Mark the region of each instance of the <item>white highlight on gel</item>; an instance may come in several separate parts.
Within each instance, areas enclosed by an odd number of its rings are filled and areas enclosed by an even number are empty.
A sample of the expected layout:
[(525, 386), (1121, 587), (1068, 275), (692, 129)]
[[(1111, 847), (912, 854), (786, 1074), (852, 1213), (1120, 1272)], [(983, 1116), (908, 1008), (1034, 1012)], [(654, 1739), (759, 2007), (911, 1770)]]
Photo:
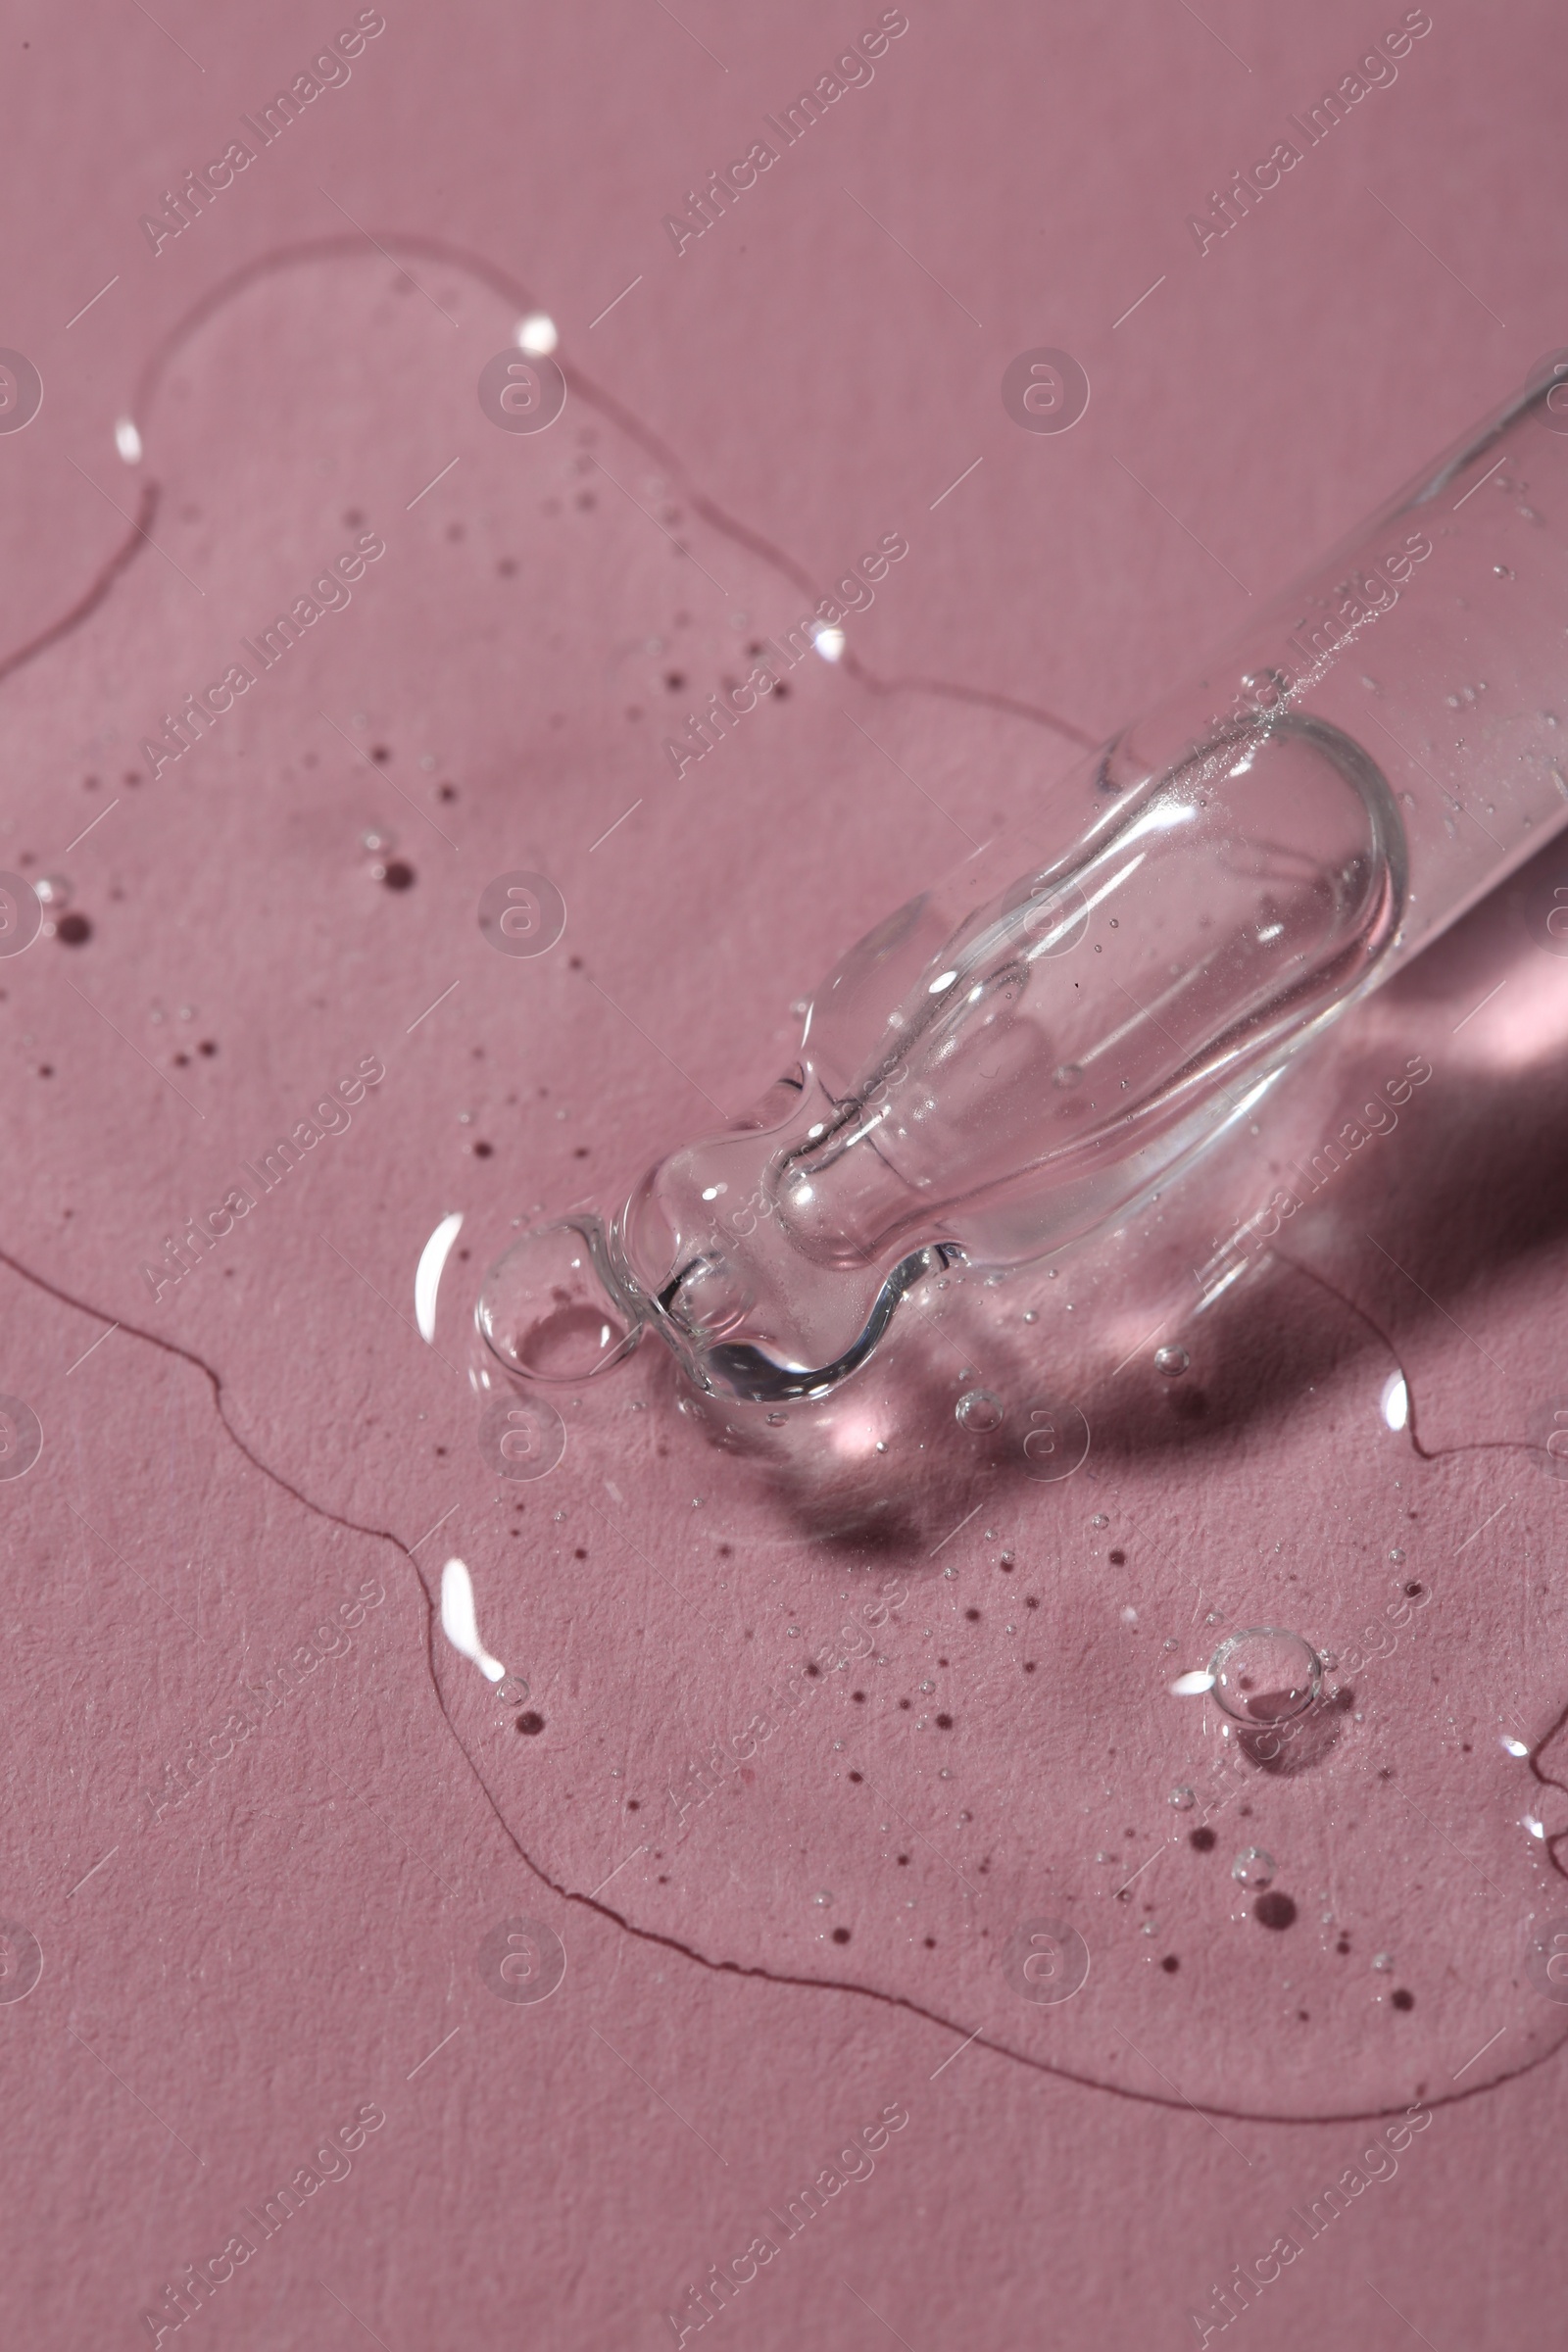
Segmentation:
[(846, 636), (842, 628), (832, 625), (824, 625), (815, 632), (813, 642), (815, 651), (826, 662), (835, 663), (842, 658), (846, 645)]
[(1544, 1840), (1546, 1835), (1544, 1823), (1532, 1816), (1527, 1815), (1522, 1818), (1522, 1825), (1533, 1838)]
[(1521, 1759), (1527, 1757), (1530, 1751), (1526, 1743), (1510, 1736), (1501, 1736), (1500, 1744), (1504, 1751), (1512, 1757)]
[(464, 1223), (464, 1212), (452, 1212), (443, 1218), (425, 1244), (416, 1268), (415, 1283), (415, 1309), (417, 1328), (425, 1342), (433, 1345), (439, 1287), (447, 1258)]
[(128, 466), (139, 464), (144, 453), (140, 434), (133, 420), (127, 416), (118, 420), (114, 429), (115, 444), (121, 458)]
[(1406, 1382), (1402, 1374), (1396, 1373), (1388, 1378), (1381, 1393), (1380, 1407), (1387, 1426), (1392, 1431), (1401, 1431), (1406, 1427), (1408, 1418), (1408, 1395)]
[(442, 1575), (441, 1611), (442, 1630), (453, 1646), (475, 1663), (488, 1681), (498, 1684), (507, 1670), (484, 1647), (478, 1630), (471, 1579), (466, 1565), (461, 1558), (453, 1557), (446, 1562)]
[(516, 343), (521, 350), (533, 356), (548, 356), (556, 350), (559, 342), (559, 332), (553, 319), (547, 314), (535, 313), (523, 318), (516, 329)]
[(1215, 1677), (1206, 1669), (1197, 1669), (1184, 1674), (1169, 1686), (1170, 1694), (1180, 1696), (1200, 1695), (1213, 1688)]

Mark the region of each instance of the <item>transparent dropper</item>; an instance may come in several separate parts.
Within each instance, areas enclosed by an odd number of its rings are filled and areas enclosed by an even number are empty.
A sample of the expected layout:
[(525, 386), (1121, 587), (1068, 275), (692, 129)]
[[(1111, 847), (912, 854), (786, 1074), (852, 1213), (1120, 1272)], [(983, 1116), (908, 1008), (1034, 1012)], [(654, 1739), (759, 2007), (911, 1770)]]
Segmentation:
[(1072, 772), (1032, 819), (889, 917), (855, 948), (811, 999), (797, 1061), (745, 1119), (661, 1159), (612, 1215), (576, 1213), (515, 1241), (487, 1275), (477, 1326), (498, 1365), (520, 1381), (582, 1384), (657, 1330), (700, 1389), (759, 1406), (826, 1396), (868, 1359), (909, 1287), (943, 1264), (1001, 1270), (1054, 1257), (1132, 1209), (1243, 1114), (1323, 1027), (1454, 921), (1568, 820), (1568, 790), (1554, 700), (1568, 690), (1561, 600), (1568, 550), (1568, 351), (1542, 362), (1525, 388), (1300, 582), (1263, 610), (1221, 657)]

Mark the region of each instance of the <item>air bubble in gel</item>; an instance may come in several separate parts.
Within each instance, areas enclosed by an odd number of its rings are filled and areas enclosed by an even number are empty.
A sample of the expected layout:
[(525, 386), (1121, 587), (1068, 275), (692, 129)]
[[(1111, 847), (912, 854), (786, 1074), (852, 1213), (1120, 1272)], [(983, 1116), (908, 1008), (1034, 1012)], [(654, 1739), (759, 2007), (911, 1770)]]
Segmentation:
[(1317, 1699), (1321, 1689), (1322, 1661), (1300, 1635), (1281, 1627), (1239, 1630), (1220, 1643), (1208, 1667), (1214, 1698), (1231, 1719), (1250, 1727), (1276, 1725), (1301, 1713)]
[(595, 1260), (603, 1240), (596, 1220), (570, 1218), (543, 1229), (513, 1246), (489, 1276), (478, 1309), (479, 1330), (508, 1371), (542, 1381), (568, 1383), (583, 1380), (630, 1351), (641, 1335), (642, 1317), (629, 1318), (615, 1310), (612, 1284)]

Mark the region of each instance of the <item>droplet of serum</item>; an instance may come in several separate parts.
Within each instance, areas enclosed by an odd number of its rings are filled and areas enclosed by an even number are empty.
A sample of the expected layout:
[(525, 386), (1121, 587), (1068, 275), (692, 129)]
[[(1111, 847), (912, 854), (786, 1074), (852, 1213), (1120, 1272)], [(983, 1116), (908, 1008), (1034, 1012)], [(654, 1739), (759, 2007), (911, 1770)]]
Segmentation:
[(1322, 1667), (1319, 1657), (1301, 1636), (1288, 1629), (1267, 1627), (1242, 1630), (1221, 1642), (1209, 1665), (1215, 1698), (1231, 1719), (1249, 1725), (1275, 1724), (1298, 1714), (1317, 1700), (1321, 1688)]

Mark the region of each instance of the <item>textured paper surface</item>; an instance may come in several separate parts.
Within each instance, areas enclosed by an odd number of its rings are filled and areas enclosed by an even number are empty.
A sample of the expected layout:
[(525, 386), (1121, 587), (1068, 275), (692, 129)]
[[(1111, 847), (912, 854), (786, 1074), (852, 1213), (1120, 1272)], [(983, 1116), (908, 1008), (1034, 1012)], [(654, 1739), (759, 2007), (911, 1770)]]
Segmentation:
[[(878, 21), (814, 7), (766, 18), (701, 9), (400, 15), (157, 254), (139, 220), (304, 72), (337, 25), (305, 11), (13, 20), (5, 169), (20, 233), (0, 337), (39, 368), (45, 405), (1, 450), (12, 554), (0, 579), (5, 868), (67, 877), (80, 917), (0, 966), (8, 1095), (2, 1391), (37, 1414), (43, 1453), (0, 1492), (8, 1566), (6, 1953), (0, 2014), (15, 2179), (2, 2230), (11, 2331), (37, 2343), (673, 2343), (713, 2265), (744, 2280), (700, 2332), (754, 2344), (1195, 2342), (1232, 2267), (1302, 2248), (1232, 2325), (1288, 2345), (1507, 2344), (1552, 2328), (1561, 2264), (1542, 2221), (1564, 2018), (1524, 1968), (1526, 1931), (1563, 1914), (1561, 1487), (1544, 1450), (1568, 1388), (1558, 1337), (1568, 976), (1503, 891), (1339, 1031), (1117, 1271), (949, 1292), (823, 1439), (764, 1463), (715, 1446), (650, 1355), (564, 1410), (566, 1453), (546, 1479), (500, 1480), (480, 1453), (464, 1321), (512, 1218), (600, 1196), (759, 1094), (792, 1054), (799, 1003), (860, 930), (1014, 816), (1039, 817), (1077, 758), (1563, 341), (1553, 302), (1562, 65), (1546, 12), (1444, 14), (1241, 226), (1201, 254), (1185, 220), (1395, 25), (1349, 10), (920, 13), (737, 203), (678, 253), (663, 223)], [(1339, 1741), (1310, 1772), (1217, 1775), (1212, 1703), (1166, 1693), (1227, 1627), (1275, 1621), (1341, 1655)], [(1148, 1360), (1173, 1281), (1414, 1056), (1433, 1074), (1205, 1324), (1180, 1382)], [(809, 655), (719, 749), (676, 777), (663, 741), (885, 537), (904, 542), (834, 666)], [(1037, 1484), (1014, 1443), (1034, 1396), (1072, 1393), (1072, 1306), (1126, 1326), (1127, 1369), (1081, 1399), (1094, 1444), (1074, 1477)], [(567, 406), (541, 434), (497, 431), (474, 387), (535, 309), (557, 320)], [(474, 919), (485, 884), (516, 869), (550, 876), (567, 927), (538, 958), (495, 955)], [(1092, 394), (1070, 433), (1023, 433), (1002, 405), (1004, 369), (1032, 348), (1070, 351)], [(1077, 1926), (1091, 1973), (1060, 2006), (1018, 1997), (1005, 1954), (1038, 1920)], [(486, 1648), (530, 1688), (511, 1706), (439, 1631), (440, 1567), (466, 1561)], [(375, 543), (349, 594), (266, 668), (245, 650), (341, 556)], [(256, 682), (179, 760), (141, 747), (236, 661)], [(256, 1205), (155, 1298), (165, 1239), (239, 1186)], [(418, 1251), (461, 1209), (432, 1349), (413, 1326)], [(1262, 1929), (1230, 1875), (1243, 1846), (1272, 1853), (1295, 1923)], [(954, 1424), (966, 1367), (1012, 1411), (994, 1446)], [(342, 1083), (319, 1139), (269, 1190), (250, 1173)]]

